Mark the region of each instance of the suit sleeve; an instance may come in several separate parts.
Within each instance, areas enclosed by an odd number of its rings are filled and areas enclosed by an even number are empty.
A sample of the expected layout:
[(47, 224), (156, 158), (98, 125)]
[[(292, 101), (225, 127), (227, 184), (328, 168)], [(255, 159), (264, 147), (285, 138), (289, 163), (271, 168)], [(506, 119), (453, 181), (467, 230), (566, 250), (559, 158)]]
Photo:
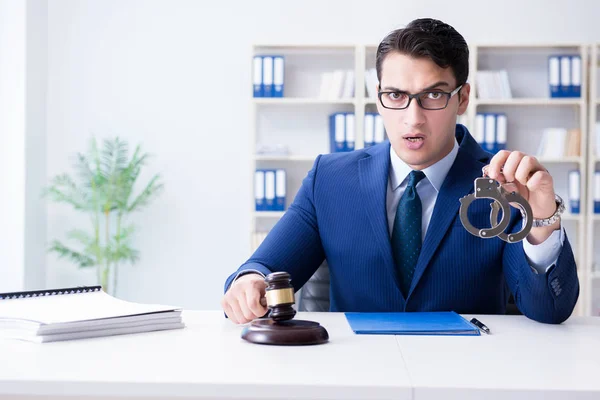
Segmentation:
[(318, 268), (325, 258), (320, 236), (315, 205), (314, 190), (318, 167), (321, 156), (318, 156), (312, 168), (303, 181), (301, 187), (294, 200), (287, 210), (252, 256), (236, 271), (227, 278), (224, 289), (228, 289), (235, 277), (246, 271), (252, 270), (259, 271), (266, 276), (273, 272), (285, 271), (291, 275), (293, 285), (295, 290), (299, 290)]
[[(503, 264), (504, 274), (510, 289), (514, 296), (516, 305), (523, 314), (532, 319), (540, 322), (558, 324), (563, 322), (572, 314), (579, 295), (579, 282), (577, 274), (577, 267), (571, 246), (565, 231), (562, 248), (555, 263), (544, 273), (539, 273), (530, 266), (524, 251), (522, 242), (504, 245)], [(520, 231), (520, 221), (513, 230), (515, 232)]]

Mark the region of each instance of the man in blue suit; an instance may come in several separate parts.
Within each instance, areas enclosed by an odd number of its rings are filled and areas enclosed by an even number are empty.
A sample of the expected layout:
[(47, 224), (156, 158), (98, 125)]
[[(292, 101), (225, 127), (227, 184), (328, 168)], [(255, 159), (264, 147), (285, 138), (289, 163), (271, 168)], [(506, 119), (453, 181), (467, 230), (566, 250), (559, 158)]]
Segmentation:
[[(390, 141), (353, 152), (322, 155), (317, 158), (290, 207), (249, 260), (227, 279), (222, 304), (225, 313), (233, 322), (244, 323), (264, 315), (267, 310), (262, 299), (265, 293), (264, 276), (275, 271), (289, 271), (295, 290), (300, 289), (326, 258), (330, 269), (330, 311), (428, 311), (451, 310), (461, 313), (504, 314), (510, 290), (520, 311), (531, 319), (547, 323), (561, 323), (571, 315), (580, 292), (574, 256), (560, 220), (560, 198), (556, 197), (552, 177), (535, 158), (516, 151), (502, 151), (493, 156), (482, 149), (464, 126), (456, 124), (457, 116), (466, 112), (471, 89), (467, 82), (469, 51), (464, 38), (448, 24), (430, 18), (412, 21), (406, 28), (391, 32), (379, 45), (376, 57), (378, 80), (378, 110), (382, 117)], [(497, 238), (484, 239), (470, 234), (463, 226), (459, 217), (460, 198), (473, 192), (475, 178), (482, 176), (482, 168), (487, 165), (488, 176), (506, 185), (509, 191), (515, 190), (529, 202), (533, 213), (534, 226), (523, 242), (507, 243)], [(468, 209), (470, 222), (478, 228), (489, 227), (491, 200), (475, 200)], [(513, 211), (509, 231), (521, 230), (521, 214)]]

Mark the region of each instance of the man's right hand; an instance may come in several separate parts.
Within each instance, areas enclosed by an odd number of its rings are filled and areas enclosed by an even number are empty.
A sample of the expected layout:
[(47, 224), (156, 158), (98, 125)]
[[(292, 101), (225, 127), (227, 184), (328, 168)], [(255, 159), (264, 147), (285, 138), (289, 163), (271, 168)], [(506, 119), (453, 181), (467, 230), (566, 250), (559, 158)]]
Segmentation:
[(233, 323), (241, 324), (249, 322), (257, 318), (263, 317), (267, 312), (265, 293), (267, 285), (263, 277), (259, 274), (254, 273), (250, 273), (240, 277), (233, 282), (221, 301), (222, 308), (228, 317)]

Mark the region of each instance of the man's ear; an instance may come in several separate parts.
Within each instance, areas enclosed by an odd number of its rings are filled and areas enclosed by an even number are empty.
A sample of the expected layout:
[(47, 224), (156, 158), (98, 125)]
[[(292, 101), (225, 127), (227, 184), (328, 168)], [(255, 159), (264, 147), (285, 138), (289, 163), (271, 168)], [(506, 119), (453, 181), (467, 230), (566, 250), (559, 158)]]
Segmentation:
[(459, 115), (463, 115), (466, 111), (468, 107), (470, 94), (470, 84), (466, 82), (457, 94), (459, 97), (459, 104), (457, 114)]

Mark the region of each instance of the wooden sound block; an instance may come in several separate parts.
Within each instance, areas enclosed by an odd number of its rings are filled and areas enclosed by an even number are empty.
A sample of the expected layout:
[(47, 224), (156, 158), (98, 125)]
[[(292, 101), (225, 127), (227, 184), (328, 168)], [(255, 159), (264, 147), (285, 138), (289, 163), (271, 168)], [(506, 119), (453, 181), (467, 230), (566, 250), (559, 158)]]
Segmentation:
[(318, 323), (313, 321), (297, 320), (275, 321), (270, 318), (253, 320), (242, 332), (242, 338), (250, 342), (258, 344), (277, 345), (310, 345), (326, 343), (329, 339), (329, 335), (325, 328)]

